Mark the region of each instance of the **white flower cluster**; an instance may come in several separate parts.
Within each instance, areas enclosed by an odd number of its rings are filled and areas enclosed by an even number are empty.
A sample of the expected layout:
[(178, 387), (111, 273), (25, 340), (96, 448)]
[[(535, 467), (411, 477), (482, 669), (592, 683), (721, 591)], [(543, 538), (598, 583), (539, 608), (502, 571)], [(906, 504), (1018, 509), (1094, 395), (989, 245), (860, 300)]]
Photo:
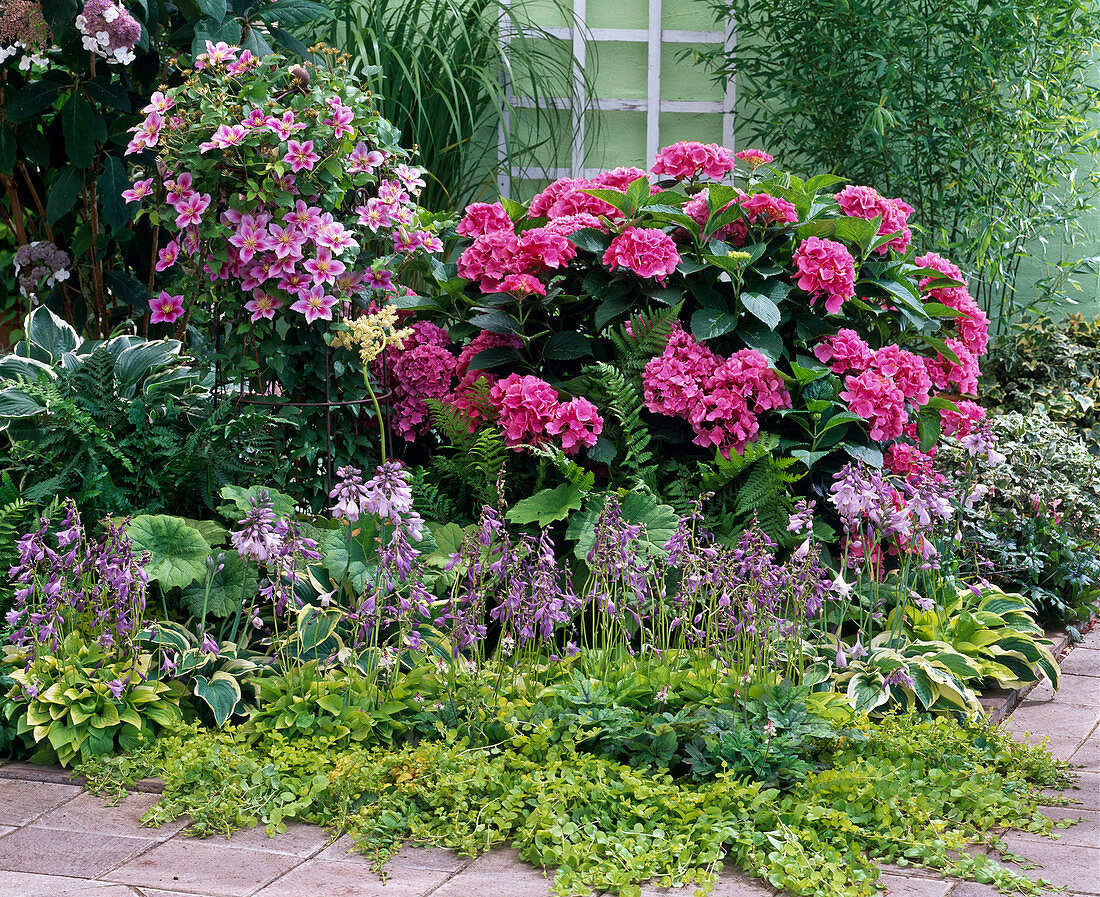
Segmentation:
[(45, 55), (47, 51), (37, 52), (31, 49), (23, 41), (15, 41), (12, 45), (0, 46), (0, 65), (17, 54), (22, 53), (17, 66), (21, 71), (29, 71), (33, 65), (44, 67), (49, 63)]

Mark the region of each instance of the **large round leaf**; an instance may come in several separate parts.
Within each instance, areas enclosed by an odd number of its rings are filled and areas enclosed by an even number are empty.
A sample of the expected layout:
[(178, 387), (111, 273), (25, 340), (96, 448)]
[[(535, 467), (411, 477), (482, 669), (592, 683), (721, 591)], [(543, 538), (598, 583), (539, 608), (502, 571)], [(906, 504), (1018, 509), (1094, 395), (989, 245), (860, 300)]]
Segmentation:
[(198, 530), (190, 526), (181, 518), (165, 515), (141, 515), (132, 520), (127, 530), (137, 552), (148, 552), (149, 558), (146, 569), (151, 579), (157, 580), (163, 589), (181, 588), (204, 577), (206, 560), (210, 553), (210, 547)]
[(201, 578), (183, 588), (182, 603), (197, 620), (202, 614), (205, 599), (207, 617), (223, 619), (237, 612), (243, 603), (255, 596), (257, 588), (257, 577), (254, 567), (245, 564), (235, 551), (225, 552), (224, 565), (211, 579), (209, 595), (206, 590), (205, 578)]

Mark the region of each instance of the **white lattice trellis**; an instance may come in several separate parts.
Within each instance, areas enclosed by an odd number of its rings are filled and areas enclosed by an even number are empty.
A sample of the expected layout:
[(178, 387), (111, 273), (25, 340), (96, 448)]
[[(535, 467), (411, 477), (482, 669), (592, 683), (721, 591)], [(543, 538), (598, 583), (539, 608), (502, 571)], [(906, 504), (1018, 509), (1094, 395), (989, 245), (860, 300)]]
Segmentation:
[[(725, 146), (734, 149), (734, 116), (736, 85), (733, 79), (728, 80), (722, 101), (661, 100), (661, 51), (664, 44), (723, 44), (727, 54), (733, 54), (736, 42), (736, 31), (731, 20), (723, 31), (663, 29), (663, 0), (648, 0), (648, 28), (586, 28), (587, 0), (573, 0), (574, 27), (545, 27), (541, 36), (548, 35), (571, 43), (575, 79), (573, 98), (544, 98), (539, 101), (513, 93), (509, 84), (504, 84), (508, 108), (498, 135), (500, 170), (498, 188), (502, 194), (509, 194), (512, 180), (551, 180), (566, 176), (581, 177), (597, 174), (598, 169), (586, 169), (586, 122), (582, 99), (588, 44), (603, 42), (645, 43), (647, 48), (647, 72), (646, 97), (641, 99), (597, 98), (588, 108), (593, 111), (645, 112), (646, 116), (646, 158), (651, 162), (660, 146), (660, 113), (705, 113), (722, 115), (722, 139)], [(529, 168), (507, 171), (506, 166), (505, 129), (511, 127), (510, 110), (536, 107), (572, 109), (572, 137), (570, 167)], [(513, 35), (502, 28), (502, 40), (507, 44)]]

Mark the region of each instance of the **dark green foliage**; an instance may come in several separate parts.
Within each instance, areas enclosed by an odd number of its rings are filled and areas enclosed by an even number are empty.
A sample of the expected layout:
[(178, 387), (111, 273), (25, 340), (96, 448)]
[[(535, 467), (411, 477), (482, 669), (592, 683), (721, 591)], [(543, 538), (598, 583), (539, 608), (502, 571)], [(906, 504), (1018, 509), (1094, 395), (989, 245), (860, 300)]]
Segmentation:
[(714, 514), (719, 521), (717, 531), (726, 534), (739, 533), (755, 523), (777, 542), (786, 542), (790, 512), (793, 508), (789, 486), (799, 481), (805, 474), (791, 469), (798, 463), (796, 458), (776, 455), (780, 440), (773, 434), (762, 434), (758, 440), (747, 445), (743, 457), (732, 452), (728, 459), (717, 454), (713, 465), (704, 470), (703, 486), (706, 491), (715, 493)]
[[(18, 556), (15, 543), (18, 537), (30, 530), (35, 521), (37, 508), (22, 495), (6, 471), (0, 474), (0, 570), (3, 574), (0, 578), (0, 621), (10, 608), (14, 597), (14, 587), (7, 575), (7, 571), (16, 564)], [(7, 631), (6, 623), (0, 623), (0, 631)]]
[[(649, 426), (641, 419), (645, 407), (639, 391), (640, 380), (636, 375), (628, 377), (619, 367), (602, 362), (592, 365), (587, 371), (586, 383), (597, 403), (611, 412), (615, 429), (605, 434), (605, 438), (613, 437), (616, 444), (623, 446), (623, 456), (614, 458), (615, 475), (628, 484), (632, 479), (651, 489), (656, 488), (657, 466), (655, 457), (650, 445), (652, 438)], [(605, 420), (605, 429), (611, 429)]]
[[(484, 427), (470, 432), (469, 419), (462, 410), (430, 398), (427, 402), (436, 427), (445, 439), (449, 449), (449, 455), (435, 454), (432, 458), (432, 467), (455, 499), (461, 498), (464, 511), (474, 517), (482, 505), (496, 503), (499, 497), (499, 488), (508, 452), (503, 436), (496, 427)], [(481, 381), (481, 390), (487, 394), (486, 381)]]

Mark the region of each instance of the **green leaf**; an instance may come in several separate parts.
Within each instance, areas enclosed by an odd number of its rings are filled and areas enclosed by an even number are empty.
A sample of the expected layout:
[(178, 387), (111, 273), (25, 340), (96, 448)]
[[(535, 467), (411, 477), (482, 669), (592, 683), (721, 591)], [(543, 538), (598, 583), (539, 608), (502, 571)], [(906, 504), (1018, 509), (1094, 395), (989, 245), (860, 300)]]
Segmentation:
[(552, 360), (567, 361), (589, 356), (593, 354), (589, 339), (576, 331), (559, 331), (551, 336), (546, 342), (543, 352), (544, 358)]
[(209, 597), (206, 596), (205, 576), (183, 588), (181, 602), (196, 620), (201, 616), (205, 597), (207, 617), (224, 619), (236, 613), (244, 601), (255, 595), (257, 586), (256, 572), (252, 565), (246, 564), (235, 550), (224, 554), (224, 567), (212, 576)]
[(205, 702), (212, 712), (216, 725), (221, 726), (229, 719), (242, 696), (240, 686), (234, 677), (227, 673), (218, 671), (209, 679), (201, 675), (195, 675), (193, 689), (195, 696)]
[(95, 154), (95, 123), (92, 108), (78, 90), (74, 90), (62, 108), (60, 114), (66, 152), (71, 163), (79, 168), (86, 168), (90, 165)]
[(80, 344), (80, 338), (75, 328), (56, 315), (48, 307), (40, 306), (32, 311), (27, 317), (24, 323), (26, 354), (41, 361), (59, 362), (64, 353), (73, 351)]
[(554, 522), (565, 518), (572, 512), (580, 509), (586, 493), (580, 484), (568, 483), (549, 489), (545, 489), (516, 503), (507, 513), (507, 518), (513, 522), (520, 524), (538, 523), (539, 527), (545, 527)]
[(69, 166), (62, 170), (55, 179), (49, 193), (46, 206), (46, 212), (47, 222), (51, 225), (55, 224), (70, 211), (80, 197), (84, 184), (84, 171), (78, 167)]
[[(362, 592), (374, 581), (379, 569), (377, 548), (375, 544), (377, 525), (373, 519), (361, 518), (356, 525), (359, 534), (351, 540), (349, 546), (346, 527), (331, 531), (325, 539), (323, 545), (323, 565), (336, 585), (341, 586), (346, 578), (358, 592)], [(368, 543), (372, 548), (368, 551), (366, 547)]]
[(22, 390), (16, 387), (8, 387), (0, 391), (0, 425), (6, 426), (9, 420), (32, 417), (45, 411), (45, 406), (29, 396)]
[[(656, 556), (665, 556), (664, 546), (674, 535), (679, 522), (679, 517), (673, 508), (660, 502), (651, 493), (644, 491), (634, 491), (620, 498), (621, 517), (629, 524), (642, 526), (642, 532), (636, 543), (638, 549)], [(609, 497), (608, 493), (597, 493), (590, 496), (583, 510), (572, 515), (567, 531), (567, 538), (575, 540), (574, 555), (584, 562), (595, 543), (595, 527)]]
[(148, 552), (149, 560), (145, 566), (150, 578), (158, 581), (164, 590), (183, 587), (204, 577), (206, 571), (205, 562), (212, 549), (196, 529), (188, 525), (184, 519), (165, 515), (141, 515), (131, 520), (126, 532), (132, 540), (137, 553)]
[(0, 172), (10, 174), (14, 171), (17, 155), (18, 141), (14, 130), (7, 122), (1, 122), (0, 127)]
[(269, 4), (260, 4), (254, 11), (253, 15), (267, 22), (277, 22), (283, 25), (292, 25), (303, 24), (320, 19), (331, 19), (335, 15), (326, 5), (310, 0), (277, 0)]
[(41, 80), (32, 82), (14, 93), (7, 105), (5, 116), (10, 123), (17, 123), (32, 118), (50, 107), (69, 85), (48, 80)]
[(229, 503), (218, 506), (218, 512), (228, 518), (235, 520), (240, 519), (252, 509), (251, 501), (258, 498), (261, 492), (266, 492), (276, 516), (285, 517), (292, 515), (295, 510), (295, 503), (292, 497), (273, 489), (259, 486), (245, 488), (233, 485), (228, 485), (221, 488), (219, 495)]
[[(590, 228), (582, 228), (567, 236), (569, 240), (580, 249), (602, 255), (610, 244), (610, 237), (598, 230)], [(622, 199), (622, 194), (617, 195)]]
[(741, 296), (741, 300), (747, 311), (761, 321), (770, 329), (774, 330), (779, 324), (782, 316), (778, 307), (774, 301), (764, 294), (746, 291)]
[(738, 316), (723, 309), (705, 307), (697, 310), (692, 314), (691, 323), (692, 334), (699, 340), (707, 340), (716, 338), (735, 330), (738, 322)]
[(109, 155), (104, 159), (104, 169), (97, 179), (98, 194), (101, 205), (101, 218), (111, 230), (121, 230), (132, 220), (133, 214), (131, 207), (122, 198), (121, 193), (130, 186), (123, 162), (117, 157)]
[(227, 5), (226, 0), (195, 0), (196, 4), (204, 16), (208, 17), (216, 23), (220, 23), (225, 19), (227, 11)]
[(440, 568), (445, 567), (450, 561), (452, 557), (460, 551), (465, 532), (462, 527), (455, 523), (437, 524), (428, 524), (428, 528), (431, 533), (436, 546), (435, 550), (426, 558), (427, 563)]

